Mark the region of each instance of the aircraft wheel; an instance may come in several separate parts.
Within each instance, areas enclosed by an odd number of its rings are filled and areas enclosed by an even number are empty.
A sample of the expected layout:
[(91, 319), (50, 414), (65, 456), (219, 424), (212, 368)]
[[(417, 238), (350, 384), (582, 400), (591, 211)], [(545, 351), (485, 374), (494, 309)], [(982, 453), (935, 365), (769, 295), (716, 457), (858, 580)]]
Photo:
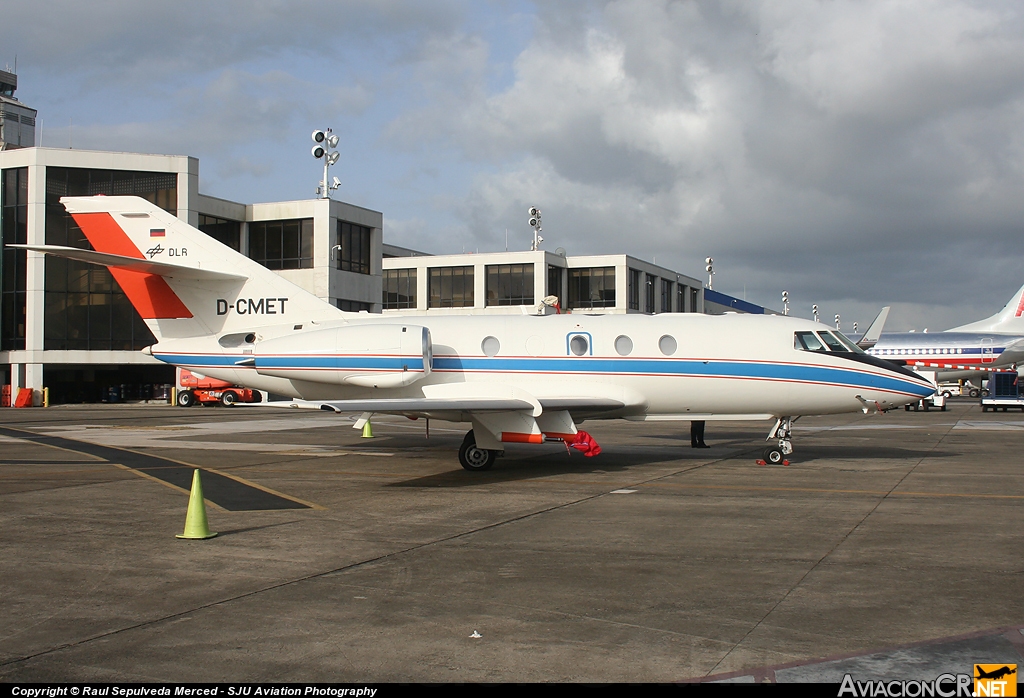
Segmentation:
[(191, 407), (195, 402), (195, 395), (190, 391), (185, 390), (178, 393), (177, 398), (177, 404), (181, 407)]
[(784, 456), (781, 450), (778, 446), (768, 446), (763, 452), (763, 460), (768, 464), (773, 465), (777, 465), (782, 463), (784, 459)]
[(475, 441), (473, 430), (469, 430), (459, 450), (459, 457), (460, 463), (464, 469), (471, 471), (483, 471), (492, 467), (497, 457), (497, 451), (478, 448)]
[(238, 400), (237, 394), (231, 391), (225, 391), (222, 395), (221, 400), (221, 404), (226, 407), (230, 407), (234, 405)]

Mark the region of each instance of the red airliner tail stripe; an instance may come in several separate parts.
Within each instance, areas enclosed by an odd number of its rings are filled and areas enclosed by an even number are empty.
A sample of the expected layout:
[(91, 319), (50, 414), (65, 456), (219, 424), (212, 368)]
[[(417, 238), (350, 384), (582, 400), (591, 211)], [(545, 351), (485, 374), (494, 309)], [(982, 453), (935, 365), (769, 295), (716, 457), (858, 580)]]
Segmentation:
[[(132, 304), (143, 319), (164, 319), (193, 318), (192, 314), (161, 276), (111, 267), (110, 271)], [(96, 251), (141, 259), (146, 258), (108, 212), (71, 214)]]

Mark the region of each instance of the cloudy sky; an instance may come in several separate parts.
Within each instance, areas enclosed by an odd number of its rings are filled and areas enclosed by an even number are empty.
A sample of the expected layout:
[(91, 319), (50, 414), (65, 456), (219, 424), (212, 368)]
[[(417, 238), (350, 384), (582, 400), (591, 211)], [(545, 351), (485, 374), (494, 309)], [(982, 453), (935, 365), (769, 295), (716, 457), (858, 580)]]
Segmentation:
[(1024, 281), (1024, 5), (1013, 1), (797, 0), (555, 2), (404, 0), (138, 2), (134, 0), (6, 0), (0, 30), (0, 67), (17, 61), (20, 99), (41, 112), (43, 146), (186, 154), (200, 158), (202, 192), (244, 202), (312, 197), (322, 169), (309, 153), (311, 130), (331, 126), (341, 139), (339, 199), (384, 212), (386, 241), (433, 252), (490, 251), (529, 246), (528, 205), (543, 208), (546, 248), (565, 247), (570, 254), (629, 253), (701, 278), (705, 255), (716, 258), (715, 289), (778, 308), (782, 289), (789, 290), (793, 314), (807, 316), (816, 302), (824, 319), (841, 313), (844, 329), (868, 323), (881, 305), (893, 305), (888, 329), (943, 329), (994, 313)]

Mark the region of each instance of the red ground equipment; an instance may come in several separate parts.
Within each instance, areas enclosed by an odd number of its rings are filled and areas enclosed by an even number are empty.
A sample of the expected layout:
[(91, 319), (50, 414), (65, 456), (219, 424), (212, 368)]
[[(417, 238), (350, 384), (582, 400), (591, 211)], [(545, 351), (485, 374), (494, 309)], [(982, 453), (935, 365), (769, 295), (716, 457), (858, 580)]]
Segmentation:
[(261, 392), (239, 387), (225, 381), (209, 378), (200, 374), (194, 374), (188, 370), (178, 369), (178, 382), (177, 405), (183, 407), (189, 407), (195, 404), (214, 404), (218, 403), (224, 406), (231, 406), (238, 402), (257, 403), (262, 401)]

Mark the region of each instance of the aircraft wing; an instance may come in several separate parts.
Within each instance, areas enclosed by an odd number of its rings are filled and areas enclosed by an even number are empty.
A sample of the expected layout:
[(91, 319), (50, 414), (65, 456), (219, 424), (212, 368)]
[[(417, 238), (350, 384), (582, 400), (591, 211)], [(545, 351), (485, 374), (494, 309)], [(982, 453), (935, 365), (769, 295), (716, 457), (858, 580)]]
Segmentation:
[[(454, 412), (499, 412), (525, 410), (534, 410), (534, 404), (523, 399), (494, 397), (477, 397), (435, 398), (426, 398), (407, 398), (323, 401), (304, 401), (310, 406), (319, 405), (321, 409), (328, 409), (338, 412), (367, 412), (396, 414)], [(623, 402), (605, 398), (547, 398), (538, 400), (545, 411), (562, 411), (609, 412), (625, 407)]]
[(186, 279), (200, 280), (204, 279), (225, 280), (245, 280), (249, 277), (214, 270), (195, 268), (114, 254), (104, 253), (79, 248), (51, 245), (10, 244), (5, 247), (29, 250), (103, 266), (112, 267), (142, 273)]
[(884, 306), (865, 331), (863, 335), (857, 342), (858, 347), (865, 350), (874, 346), (878, 341), (881, 334), (889, 312), (892, 306)]
[(321, 409), (326, 409), (338, 412), (366, 412), (398, 414), (440, 412), (472, 412), (534, 410), (534, 406), (529, 401), (506, 398), (459, 398), (455, 399), (443, 398), (384, 398), (378, 399), (323, 401), (306, 401), (319, 405)]

